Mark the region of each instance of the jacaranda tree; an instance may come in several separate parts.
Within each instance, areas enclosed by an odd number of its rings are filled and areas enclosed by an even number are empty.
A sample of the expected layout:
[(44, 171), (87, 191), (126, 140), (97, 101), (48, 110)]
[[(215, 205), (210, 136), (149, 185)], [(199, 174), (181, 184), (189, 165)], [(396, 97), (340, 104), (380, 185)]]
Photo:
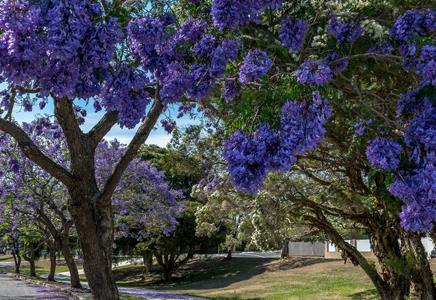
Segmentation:
[[(298, 90), (290, 100), (282, 99), (281, 120), (278, 124), (263, 124), (252, 134), (238, 131), (227, 140), (225, 154), (234, 185), (242, 191), (252, 193), (259, 191), (268, 172), (289, 170), (298, 157), (314, 150), (325, 134), (328, 121), (335, 112), (329, 102), (348, 88), (361, 96), (360, 106), (364, 106), (366, 97), (385, 99), (377, 88), (377, 80), (357, 81), (352, 72), (355, 61), (380, 60), (391, 63), (385, 69), (403, 75), (408, 85), (419, 90), (416, 97), (406, 97), (405, 110), (399, 111), (398, 118), (383, 115), (378, 117), (393, 126), (381, 126), (368, 150), (368, 158), (377, 167), (396, 172), (399, 181), (391, 186), (390, 191), (404, 202), (403, 225), (412, 230), (427, 231), (431, 229), (434, 215), (428, 215), (435, 202), (431, 179), (434, 175), (434, 98), (428, 95), (435, 83), (435, 62), (432, 35), (435, 31), (435, 11), (422, 7), (406, 12), (387, 26), (392, 27), (390, 34), (382, 37), (366, 36), (364, 28), (354, 20), (372, 21), (377, 15), (373, 10), (346, 10), (342, 14), (327, 13), (325, 9), (301, 9), (307, 3), (290, 1), (216, 0), (210, 1), (173, 1), (166, 5), (159, 1), (23, 0), (10, 1), (2, 0), (0, 4), (0, 76), (3, 82), (2, 115), (0, 129), (15, 139), (24, 155), (65, 185), (71, 198), (70, 212), (78, 232), (84, 257), (84, 268), (95, 299), (118, 299), (118, 292), (111, 272), (113, 234), (112, 197), (125, 171), (156, 124), (160, 115), (173, 104), (179, 103), (181, 116), (200, 104), (206, 114), (227, 112), (227, 103), (234, 101), (244, 91), (264, 88), (264, 76), (272, 87), (275, 80), (295, 78), (289, 89)], [(17, 107), (31, 111), (35, 105), (54, 109), (54, 117), (61, 127), (67, 143), (70, 165), (63, 166), (39, 148), (12, 117)], [(133, 138), (103, 184), (98, 184), (95, 161), (96, 149), (106, 134), (117, 122), (121, 127), (134, 128), (139, 125)], [(103, 118), (85, 134), (79, 125), (86, 121), (86, 104), (104, 112)], [(325, 28), (328, 44), (317, 47), (312, 39), (319, 27)], [(210, 97), (219, 95), (216, 85), (223, 83), (223, 100), (209, 101)], [(403, 91), (396, 89), (385, 97), (392, 101)], [(164, 120), (163, 125), (170, 131), (173, 126), (173, 120)], [(340, 85), (342, 76), (350, 80), (346, 86)], [(389, 7), (396, 1), (383, 4)], [(382, 17), (391, 20), (391, 15)]]
[[(2, 188), (2, 192), (0, 196), (0, 203), (6, 203), (13, 201), (23, 218), (30, 220), (40, 229), (45, 236), (50, 256), (51, 264), (48, 280), (53, 281), (56, 264), (56, 252), (61, 252), (69, 269), (70, 275), (71, 287), (77, 288), (81, 287), (78, 270), (70, 250), (70, 235), (73, 224), (68, 208), (69, 197), (64, 185), (41, 168), (29, 160), (21, 153), (16, 142), (7, 135), (2, 135), (0, 139), (1, 146), (0, 155), (0, 163), (4, 170), (0, 175), (0, 181)], [(23, 124), (22, 128), (37, 146), (46, 153), (50, 153), (51, 158), (64, 166), (68, 166), (68, 153), (62, 131), (59, 125), (51, 122), (49, 118), (41, 118), (29, 123)]]
[[(34, 163), (24, 157), (18, 149), (17, 143), (6, 135), (2, 135), (1, 140), (2, 148), (0, 154), (0, 162), (4, 170), (0, 175), (2, 190), (0, 197), (0, 213), (5, 216), (12, 213), (19, 213), (20, 217), (27, 220), (43, 234), (48, 234), (45, 243), (54, 259), (50, 268), (53, 272), (49, 274), (49, 280), (54, 280), (54, 271), (56, 262), (56, 252), (60, 250), (70, 271), (71, 286), (75, 288), (81, 287), (78, 271), (70, 251), (69, 240), (70, 230), (73, 224), (67, 208), (70, 203), (68, 194), (61, 183)], [(182, 213), (184, 207), (177, 202), (179, 193), (170, 189), (164, 174), (141, 159), (134, 159), (130, 164), (119, 183), (112, 198), (115, 227), (115, 237), (130, 237), (139, 242), (162, 233), (167, 235), (173, 231), (177, 223), (176, 217)], [(54, 159), (62, 165), (67, 166), (69, 162), (68, 151), (61, 128), (57, 123), (51, 123), (49, 118), (41, 118), (29, 124), (23, 124), (23, 129), (34, 142)], [(109, 143), (103, 140), (97, 148), (95, 160), (96, 170), (96, 177), (99, 184), (103, 184), (124, 152), (124, 146), (115, 140)], [(34, 263), (33, 255), (24, 256), (25, 252), (21, 250), (21, 255)], [(25, 235), (23, 240), (28, 241), (27, 245), (33, 245), (32, 240)], [(39, 251), (43, 248), (39, 245)]]

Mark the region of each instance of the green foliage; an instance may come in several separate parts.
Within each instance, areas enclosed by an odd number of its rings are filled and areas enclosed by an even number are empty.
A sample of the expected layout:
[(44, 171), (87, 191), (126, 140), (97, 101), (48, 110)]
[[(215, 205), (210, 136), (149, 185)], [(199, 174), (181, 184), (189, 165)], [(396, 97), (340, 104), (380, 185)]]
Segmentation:
[(191, 187), (203, 178), (203, 173), (197, 158), (181, 152), (179, 151), (166, 148), (161, 148), (154, 145), (147, 145), (142, 148), (140, 152), (140, 157), (154, 165), (160, 170), (164, 171), (168, 181), (170, 182), (172, 188), (182, 190), (186, 192), (186, 195), (190, 195)]

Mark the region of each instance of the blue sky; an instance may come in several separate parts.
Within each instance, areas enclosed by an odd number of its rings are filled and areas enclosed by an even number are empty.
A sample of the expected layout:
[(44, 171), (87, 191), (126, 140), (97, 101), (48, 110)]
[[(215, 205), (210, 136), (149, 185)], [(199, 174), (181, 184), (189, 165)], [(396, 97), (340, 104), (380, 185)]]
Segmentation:
[[(13, 115), (15, 120), (20, 123), (25, 122), (31, 122), (38, 115), (53, 115), (53, 103), (51, 100), (44, 110), (39, 109), (38, 105), (35, 105), (32, 112), (25, 112), (19, 107), (16, 108)], [(154, 144), (163, 147), (170, 141), (171, 137), (160, 125), (160, 120), (153, 131), (150, 135), (146, 143), (147, 144)], [(125, 128), (122, 130), (117, 124), (108, 134), (105, 138), (109, 140), (116, 139), (125, 144), (127, 144), (132, 138), (136, 130), (135, 129), (129, 130)], [(90, 103), (87, 108), (87, 115), (85, 123), (81, 128), (85, 132), (89, 131), (98, 121), (103, 116), (104, 112), (95, 113)], [(175, 119), (179, 128), (183, 128), (188, 126), (199, 122), (195, 120), (192, 120), (188, 115), (180, 119)], [(177, 115), (177, 107), (175, 107), (166, 111), (166, 115), (169, 115), (175, 118)], [(165, 115), (160, 118), (163, 119)]]

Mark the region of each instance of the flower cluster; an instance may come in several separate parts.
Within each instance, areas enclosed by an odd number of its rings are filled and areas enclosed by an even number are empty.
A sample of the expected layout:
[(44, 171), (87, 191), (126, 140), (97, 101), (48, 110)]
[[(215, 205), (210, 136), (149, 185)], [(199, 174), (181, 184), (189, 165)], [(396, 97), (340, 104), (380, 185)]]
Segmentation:
[(226, 69), (228, 62), (236, 59), (239, 51), (240, 45), (239, 41), (235, 40), (224, 40), (215, 50), (213, 54), (211, 63), (210, 72), (212, 76), (219, 78), (223, 75)]
[(247, 8), (244, 4), (245, 1), (237, 0), (213, 0), (212, 5), (211, 12), (213, 21), (215, 26), (222, 30), (227, 28), (232, 30), (237, 28), (241, 25), (245, 24), (249, 21), (249, 17), (247, 12)]
[(288, 146), (282, 146), (282, 148), (290, 149), (293, 153), (303, 154), (308, 151), (314, 150), (316, 146), (323, 138), (326, 132), (324, 126), (331, 116), (332, 112), (331, 108), (326, 100), (322, 98), (319, 92), (315, 91), (312, 96), (313, 98), (311, 102), (307, 101), (289, 101), (282, 107), (281, 125), (280, 130), (282, 138)]
[(435, 152), (431, 152), (426, 158), (421, 167), (410, 172), (403, 173), (402, 176), (397, 177), (393, 184), (390, 185), (389, 192), (403, 201), (404, 203), (403, 209), (400, 215), (402, 226), (407, 230), (418, 232), (429, 232), (433, 229), (433, 225), (436, 221), (436, 192), (435, 188), (436, 176), (436, 156)]
[(326, 62), (322, 61), (318, 61), (307, 59), (301, 65), (299, 69), (295, 72), (298, 82), (305, 84), (309, 84), (324, 85), (328, 83), (332, 80), (333, 74), (332, 70)]
[(346, 22), (339, 20), (336, 16), (332, 16), (329, 21), (328, 26), (328, 30), (329, 34), (335, 36), (338, 44), (343, 44), (348, 42), (352, 43), (356, 41), (363, 34), (363, 30), (358, 24), (351, 22)]
[(175, 45), (186, 42), (194, 42), (199, 39), (202, 34), (203, 34), (207, 24), (206, 22), (195, 19), (191, 17), (190, 16), (180, 27), (177, 31), (173, 38), (172, 44), (173, 42)]
[(173, 120), (169, 120), (165, 119), (167, 120), (161, 120), (161, 124), (165, 131), (169, 134), (170, 134), (175, 130), (176, 126), (176, 122)]
[(282, 45), (292, 52), (298, 52), (301, 50), (304, 40), (306, 34), (309, 28), (309, 24), (305, 21), (301, 19), (292, 19), (288, 17), (282, 21), (280, 26), (279, 35)]
[(119, 115), (118, 123), (123, 127), (132, 128), (136, 126), (144, 115), (147, 107), (150, 101), (150, 98), (148, 94), (144, 89), (148, 82), (146, 74), (141, 71), (123, 65), (115, 72), (109, 76), (103, 88), (101, 96), (103, 105), (107, 111), (117, 111)]
[(371, 140), (367, 147), (366, 152), (367, 157), (370, 163), (374, 166), (381, 169), (390, 171), (398, 168), (400, 161), (400, 156), (403, 150), (403, 147), (393, 140), (385, 138), (376, 138)]
[(354, 127), (355, 131), (355, 135), (359, 137), (364, 135), (367, 128), (367, 127), (373, 123), (373, 121), (372, 119), (368, 119), (370, 120), (362, 121), (361, 120), (355, 123)]
[(32, 80), (39, 86), (42, 95), (53, 95), (61, 97), (78, 98), (90, 98), (99, 94), (99, 85), (98, 70), (107, 70), (114, 55), (117, 43), (121, 40), (122, 36), (119, 24), (115, 19), (111, 18), (104, 22), (101, 16), (104, 10), (97, 4), (92, 4), (84, 0), (69, 2), (53, 0), (32, 5), (29, 1), (0, 1), (0, 29), (3, 33), (0, 39), (0, 73), (14, 83), (19, 84), (24, 81)]
[(168, 42), (169, 37), (165, 30), (166, 27), (164, 21), (160, 18), (145, 17), (133, 20), (128, 24), (127, 29), (130, 43), (129, 44), (133, 53), (139, 57), (145, 69), (149, 70), (156, 76), (158, 76), (164, 72), (165, 64), (169, 58), (163, 55), (164, 45)]
[(190, 77), (192, 80), (191, 86), (186, 93), (193, 99), (201, 99), (209, 94), (212, 88), (212, 79), (210, 75), (208, 66), (203, 64), (193, 65), (190, 71)]
[(436, 32), (436, 11), (429, 9), (426, 10), (410, 10), (406, 12), (396, 20), (393, 26), (390, 31), (391, 36), (392, 36), (397, 40), (401, 42), (405, 42), (409, 40), (416, 35), (424, 35), (428, 33)]
[(264, 0), (213, 0), (211, 9), (211, 13), (214, 25), (221, 30), (228, 29), (233, 30), (250, 22), (260, 22), (259, 18), (262, 12), (268, 9), (278, 9), (282, 7), (282, 0), (274, 0), (270, 1)]
[(195, 44), (192, 49), (193, 53), (199, 58), (209, 58), (213, 53), (216, 47), (216, 38), (209, 34), (207, 34), (202, 37), (200, 41)]
[(242, 131), (238, 130), (226, 140), (224, 144), (225, 150), (223, 156), (227, 160), (229, 173), (232, 175), (232, 184), (238, 189), (244, 192), (254, 194), (260, 190), (268, 173), (277, 171), (284, 172), (290, 169), (295, 162), (297, 154), (303, 154), (314, 149), (319, 142), (323, 139), (326, 131), (324, 126), (331, 115), (331, 109), (326, 100), (321, 98), (320, 92), (314, 92), (312, 101), (289, 101), (282, 107), (281, 124), (280, 128), (277, 133), (273, 131), (266, 125), (262, 125), (253, 135), (245, 135)]
[(424, 102), (424, 99), (420, 95), (421, 88), (417, 88), (419, 89), (410, 90), (400, 96), (399, 100), (397, 102), (397, 109), (396, 107), (397, 116), (409, 114), (413, 114), (417, 113), (421, 109)]
[(242, 83), (250, 83), (258, 79), (269, 71), (272, 65), (272, 59), (268, 57), (267, 53), (259, 49), (250, 50), (245, 57), (242, 65), (239, 70), (239, 81)]
[(266, 155), (270, 155), (266, 151), (266, 144), (264, 140), (257, 140), (256, 135), (250, 136), (245, 135), (242, 131), (238, 130), (225, 141), (224, 146), (225, 148), (224, 157), (227, 161), (229, 171), (232, 177), (232, 184), (238, 189), (244, 192), (253, 194), (257, 192), (262, 185), (267, 172), (265, 161)]
[(415, 117), (410, 120), (409, 125), (405, 130), (405, 134), (404, 139), (408, 146), (415, 148), (415, 152), (417, 152), (422, 148), (428, 152), (436, 151), (436, 105), (427, 98), (426, 97), (421, 105), (421, 110)]
[(328, 65), (334, 75), (337, 75), (345, 70), (348, 66), (348, 60), (342, 55), (336, 52), (331, 52), (333, 53), (329, 53), (325, 58), (324, 56), (323, 62)]
[(239, 84), (236, 79), (227, 79), (226, 81), (225, 79), (224, 85), (223, 96), (226, 101), (229, 102), (233, 100), (241, 94), (241, 88)]
[(164, 103), (174, 103), (180, 100), (190, 87), (192, 83), (192, 79), (190, 75), (188, 70), (185, 65), (179, 62), (174, 62), (167, 66), (166, 74), (162, 81), (163, 85), (160, 91), (160, 95), (161, 99)]
[(424, 82), (432, 84), (434, 86), (436, 86), (436, 46), (432, 45), (426, 45), (421, 48), (421, 52), (419, 62), (416, 67), (417, 68), (417, 72), (422, 78)]

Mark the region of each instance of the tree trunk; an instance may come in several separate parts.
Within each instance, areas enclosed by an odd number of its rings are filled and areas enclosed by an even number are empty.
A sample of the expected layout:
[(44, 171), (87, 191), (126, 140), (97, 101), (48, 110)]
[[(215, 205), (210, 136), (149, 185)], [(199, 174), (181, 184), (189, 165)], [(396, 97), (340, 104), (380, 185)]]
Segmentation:
[(69, 244), (68, 246), (68, 241), (63, 240), (61, 250), (70, 274), (70, 284), (72, 288), (82, 288), (80, 281), (79, 275), (76, 263), (75, 263), (74, 259), (71, 254)]
[(53, 282), (55, 281), (56, 263), (56, 251), (52, 249), (49, 249), (50, 261), (50, 270), (48, 275), (47, 280)]
[[(359, 265), (371, 280), (379, 293), (381, 299), (386, 300), (403, 300), (408, 292), (409, 282), (406, 276), (397, 273), (389, 269), (390, 273), (386, 272), (386, 263), (381, 260), (382, 274), (379, 274), (375, 266), (368, 261), (355, 247), (346, 242), (339, 232), (335, 229), (322, 213), (318, 212), (316, 217), (306, 216), (306, 219), (317, 225), (317, 227), (324, 231), (333, 242), (342, 252), (342, 256), (345, 260), (349, 258), (354, 265)], [(384, 246), (394, 246), (387, 240), (397, 239), (396, 242), (398, 243), (397, 235), (389, 236), (392, 234), (386, 230), (382, 231), (380, 226), (378, 232), (386, 234), (377, 236), (375, 239), (374, 234), (370, 236), (372, 249), (379, 260), (380, 260), (380, 256), (381, 250), (385, 249)], [(397, 252), (398, 249), (388, 249), (388, 252), (393, 251)], [(379, 243), (381, 238), (384, 243)], [(375, 234), (372, 230), (370, 233)]]
[(436, 299), (436, 289), (435, 284), (433, 280), (433, 276), (429, 261), (424, 247), (421, 241), (421, 237), (414, 233), (408, 233), (406, 236), (406, 242), (408, 250), (413, 254), (413, 265), (414, 269), (412, 273), (411, 295), (413, 299), (431, 300)]
[(285, 239), (282, 246), (281, 254), (281, 258), (283, 259), (289, 257), (289, 240), (287, 239)]
[(99, 300), (118, 300), (119, 296), (115, 280), (112, 273), (112, 245), (113, 241), (111, 205), (104, 207), (95, 208), (93, 204), (93, 197), (84, 197), (73, 203), (72, 216), (78, 233), (84, 261), (84, 270), (94, 299)]
[(31, 259), (29, 262), (30, 266), (30, 276), (32, 277), (36, 277), (36, 273), (35, 260)]
[(227, 255), (225, 259), (227, 260), (231, 260), (232, 258), (232, 250), (230, 247), (227, 251)]
[(144, 266), (145, 270), (145, 274), (150, 274), (152, 270), (152, 268), (153, 256), (151, 251), (145, 251), (142, 253)]
[(170, 280), (175, 269), (175, 262), (172, 256), (173, 255), (155, 253), (155, 256), (158, 263), (160, 267), (160, 274), (161, 280), (165, 282)]
[(72, 255), (71, 254), (70, 247), (68, 243), (68, 234), (69, 230), (63, 232), (65, 233), (63, 236), (62, 241), (60, 241), (62, 256), (64, 257), (65, 261), (66, 264), (70, 273), (70, 285), (72, 288), (81, 289), (82, 287), (79, 276), (79, 271), (77, 270), (77, 266)]
[(389, 224), (383, 224), (383, 220), (380, 220), (374, 224), (371, 224), (370, 238), (371, 248), (379, 263), (381, 276), (387, 284), (386, 291), (386, 295), (391, 298), (387, 299), (404, 299), (409, 292), (410, 280), (407, 274), (403, 273), (402, 271), (395, 268), (395, 263), (403, 261), (404, 257), (399, 240), (400, 237), (396, 230), (391, 228), (398, 228), (399, 224), (396, 226), (389, 226)]
[(172, 271), (166, 268), (161, 272), (161, 277), (162, 281), (166, 282), (170, 280), (171, 280), (172, 276)]
[(16, 274), (20, 274), (21, 258), (20, 254), (18, 253), (13, 252), (12, 254), (14, 259), (15, 271)]
[(29, 256), (23, 254), (23, 258), (29, 263), (30, 269), (30, 276), (32, 277), (36, 277), (36, 269), (34, 256), (33, 254)]

